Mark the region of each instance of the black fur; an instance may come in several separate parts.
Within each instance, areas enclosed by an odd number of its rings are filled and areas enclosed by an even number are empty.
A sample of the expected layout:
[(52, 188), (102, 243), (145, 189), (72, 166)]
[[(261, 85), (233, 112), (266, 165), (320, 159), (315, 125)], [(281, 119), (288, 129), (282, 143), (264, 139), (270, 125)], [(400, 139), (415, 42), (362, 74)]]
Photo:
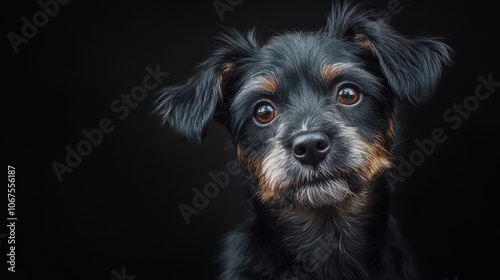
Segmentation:
[[(200, 65), (195, 75), (182, 85), (166, 88), (158, 99), (156, 111), (175, 131), (191, 140), (201, 141), (209, 121), (216, 120), (226, 126), (232, 134), (240, 159), (254, 182), (249, 188), (250, 203), (255, 213), (227, 238), (225, 251), (220, 255), (223, 268), (220, 279), (418, 279), (414, 266), (388, 210), (388, 196), (384, 174), (388, 169), (393, 138), (396, 99), (413, 104), (420, 104), (429, 98), (437, 83), (443, 66), (449, 62), (450, 48), (435, 39), (405, 38), (381, 21), (371, 18), (357, 7), (349, 5), (334, 6), (325, 28), (316, 32), (290, 32), (275, 36), (264, 45), (258, 44), (253, 32), (243, 35), (231, 29), (217, 39), (215, 51), (210, 58)], [(291, 148), (298, 134), (317, 130), (325, 135), (331, 148), (323, 161), (316, 167), (304, 165), (292, 156)], [(255, 109), (263, 100), (274, 107), (278, 115), (268, 124), (258, 124), (254, 118)], [(343, 105), (338, 100), (337, 93), (347, 86), (361, 91), (361, 99), (355, 105)], [(338, 70), (330, 81), (324, 78), (321, 71), (334, 64)], [(271, 93), (259, 84), (262, 76), (274, 81)]]

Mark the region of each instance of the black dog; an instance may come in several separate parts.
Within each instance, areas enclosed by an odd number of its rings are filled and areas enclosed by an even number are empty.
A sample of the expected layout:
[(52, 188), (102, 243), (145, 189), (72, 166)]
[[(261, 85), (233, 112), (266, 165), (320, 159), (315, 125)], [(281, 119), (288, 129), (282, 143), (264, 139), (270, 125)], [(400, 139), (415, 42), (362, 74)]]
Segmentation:
[(388, 192), (384, 175), (391, 168), (391, 151), (395, 135), (395, 99), (412, 104), (420, 104), (429, 98), (437, 83), (443, 66), (449, 62), (450, 49), (444, 44), (432, 39), (402, 37), (386, 24), (351, 5), (340, 5), (333, 8), (326, 27), (316, 32), (291, 32), (276, 36), (263, 45), (257, 42), (252, 31), (245, 35), (231, 30), (217, 39), (217, 47), (211, 57), (200, 65), (197, 73), (183, 85), (166, 88), (157, 102), (156, 112), (177, 132), (191, 140), (202, 141), (208, 122), (216, 119), (231, 131), (239, 159), (255, 183), (250, 188), (250, 202), (255, 214), (227, 238), (225, 250), (221, 257), (224, 267), (221, 279), (418, 279), (414, 267), (388, 211)]

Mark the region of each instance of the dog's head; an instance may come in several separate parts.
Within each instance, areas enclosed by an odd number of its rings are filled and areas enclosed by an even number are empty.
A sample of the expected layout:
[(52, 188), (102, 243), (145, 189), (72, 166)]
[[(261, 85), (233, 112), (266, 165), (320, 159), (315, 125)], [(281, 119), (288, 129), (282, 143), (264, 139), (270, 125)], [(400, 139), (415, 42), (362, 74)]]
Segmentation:
[(158, 99), (156, 112), (176, 131), (187, 138), (198, 141), (202, 139), (209, 121), (216, 120), (225, 125), (232, 133), (239, 159), (256, 182), (256, 194), (264, 204), (296, 204), (314, 208), (342, 203), (357, 194), (390, 167), (390, 148), (394, 132), (393, 107), (395, 99), (412, 104), (420, 104), (430, 97), (440, 76), (442, 66), (448, 62), (450, 50), (446, 45), (433, 39), (407, 38), (400, 35), (383, 22), (370, 18), (357, 8), (346, 5), (334, 8), (325, 28), (316, 32), (291, 32), (276, 36), (263, 45), (259, 44), (252, 31), (245, 35), (231, 30), (217, 39), (216, 48), (212, 56), (200, 65), (196, 74), (183, 85), (166, 88)]

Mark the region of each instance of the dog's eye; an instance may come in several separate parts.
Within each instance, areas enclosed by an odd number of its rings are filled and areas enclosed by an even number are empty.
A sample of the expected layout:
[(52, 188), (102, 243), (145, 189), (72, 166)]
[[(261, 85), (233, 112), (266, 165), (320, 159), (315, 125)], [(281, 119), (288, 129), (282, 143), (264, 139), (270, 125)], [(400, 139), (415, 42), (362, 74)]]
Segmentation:
[(360, 98), (360, 94), (358, 90), (352, 87), (344, 87), (339, 90), (339, 91), (337, 95), (337, 99), (343, 104), (348, 105), (352, 105), (358, 102)]
[(256, 121), (261, 124), (266, 124), (271, 122), (276, 116), (276, 111), (274, 107), (269, 103), (265, 102), (266, 103), (261, 103), (257, 105), (254, 112), (254, 116)]

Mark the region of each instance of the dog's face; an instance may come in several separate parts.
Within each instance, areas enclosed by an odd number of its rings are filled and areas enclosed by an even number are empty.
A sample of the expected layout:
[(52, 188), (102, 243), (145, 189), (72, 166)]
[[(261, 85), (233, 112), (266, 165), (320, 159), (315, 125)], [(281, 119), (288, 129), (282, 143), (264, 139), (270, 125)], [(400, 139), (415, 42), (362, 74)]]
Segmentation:
[(373, 65), (375, 61), (353, 42), (326, 37), (319, 34), (293, 34), (281, 35), (271, 40), (247, 64), (232, 66), (243, 68), (237, 71), (245, 74), (229, 107), (230, 128), (233, 133), (239, 158), (257, 182), (259, 198), (264, 202), (293, 203), (316, 207), (340, 202), (350, 195), (358, 192), (363, 185), (389, 167), (389, 146), (392, 135), (392, 94), (386, 89), (382, 75)]
[(341, 204), (365, 191), (368, 185), (390, 167), (390, 148), (394, 132), (393, 105), (395, 99), (417, 104), (428, 98), (438, 79), (442, 65), (448, 61), (448, 48), (443, 44), (432, 40), (403, 38), (383, 23), (368, 18), (354, 8), (340, 7), (333, 12), (326, 29), (315, 32), (305, 33), (295, 32), (276, 36), (262, 46), (256, 41), (252, 33), (244, 35), (231, 31), (219, 38), (219, 46), (211, 57), (201, 65), (198, 73), (182, 86), (167, 88), (158, 101), (157, 112), (177, 131), (188, 138), (200, 140), (208, 122), (213, 119), (220, 121), (232, 132), (239, 159), (256, 182), (256, 194), (262, 203), (273, 205), (299, 205), (312, 208)]

